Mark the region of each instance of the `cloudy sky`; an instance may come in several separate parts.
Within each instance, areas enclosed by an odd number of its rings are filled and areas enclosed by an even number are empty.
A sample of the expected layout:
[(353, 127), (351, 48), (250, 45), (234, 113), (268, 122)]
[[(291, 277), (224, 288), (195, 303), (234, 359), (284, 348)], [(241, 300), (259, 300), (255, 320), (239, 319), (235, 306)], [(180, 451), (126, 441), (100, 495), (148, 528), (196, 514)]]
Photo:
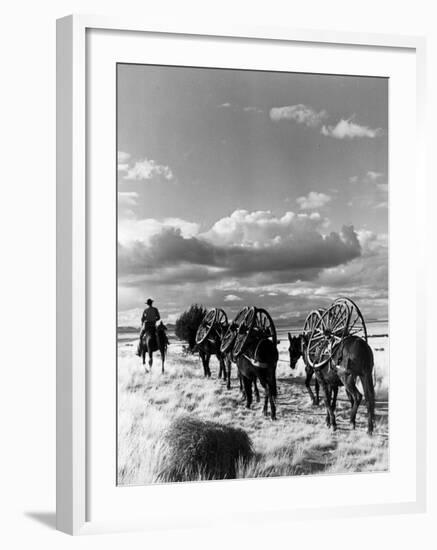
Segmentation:
[(388, 279), (388, 80), (379, 78), (151, 66), (118, 64), (118, 223), (119, 325), (137, 325), (146, 298), (153, 297), (164, 319), (171, 322), (194, 301), (209, 307), (223, 307), (231, 317), (246, 304), (266, 307), (278, 323), (299, 324), (311, 309), (325, 306), (342, 294), (356, 300), (367, 319), (387, 319)]

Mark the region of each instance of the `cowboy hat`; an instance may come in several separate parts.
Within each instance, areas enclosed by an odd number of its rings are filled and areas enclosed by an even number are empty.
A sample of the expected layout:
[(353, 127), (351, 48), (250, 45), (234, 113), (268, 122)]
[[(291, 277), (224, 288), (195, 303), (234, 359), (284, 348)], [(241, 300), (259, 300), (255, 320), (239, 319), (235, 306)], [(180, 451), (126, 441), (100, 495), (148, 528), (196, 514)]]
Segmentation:
[(149, 297), (145, 303), (149, 305), (153, 303), (154, 301), (154, 300), (150, 298)]

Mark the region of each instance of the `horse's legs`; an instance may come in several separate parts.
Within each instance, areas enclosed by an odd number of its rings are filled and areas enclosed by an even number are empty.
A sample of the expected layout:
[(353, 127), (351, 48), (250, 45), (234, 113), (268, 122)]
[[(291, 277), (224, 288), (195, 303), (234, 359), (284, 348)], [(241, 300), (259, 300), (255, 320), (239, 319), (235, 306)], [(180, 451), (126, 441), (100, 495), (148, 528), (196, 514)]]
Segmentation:
[(219, 362), (219, 366), (218, 379), (220, 379), (222, 378), (223, 368), (222, 361), (219, 354), (217, 354), (217, 358)]
[(221, 378), (223, 375), (223, 379), (225, 382), (227, 378), (226, 369), (224, 358), (222, 354), (220, 352), (217, 356), (217, 357), (219, 361), (219, 376), (217, 377)]
[[(335, 410), (333, 406), (332, 407), (333, 399), (333, 388), (328, 383), (329, 397), (329, 401), (331, 408), (335, 415)], [(326, 411), (326, 415), (325, 419), (327, 427), (331, 427), (331, 421), (330, 416), (328, 411)]]
[(240, 372), (238, 372), (239, 382), (240, 391), (242, 395), (242, 398), (243, 400), (246, 399), (246, 394), (245, 387), (243, 382), (243, 378)]
[[(307, 366), (306, 365), (305, 372), (306, 370), (306, 375), (305, 384), (307, 391), (314, 406), (316, 403), (316, 399), (313, 392), (311, 388), (311, 382), (314, 372), (314, 371), (311, 367)], [(318, 385), (317, 378), (316, 380), (316, 384)]]
[(352, 394), (350, 392), (345, 386), (346, 393), (348, 398), (349, 399), (351, 408), (353, 407), (354, 402), (354, 398)]
[(246, 396), (246, 408), (250, 409), (252, 402), (252, 381), (244, 376), (242, 376), (244, 388)]
[(257, 386), (257, 382), (255, 378), (254, 383), (254, 391), (257, 403), (258, 402), (260, 402), (260, 396), (259, 391)]
[(227, 356), (225, 356), (224, 360), (226, 365), (227, 371), (227, 388), (228, 390), (231, 389), (231, 371), (232, 363), (231, 359)]
[(275, 399), (270, 387), (268, 386), (267, 385), (267, 390), (270, 404), (271, 412), (271, 418), (272, 420), (276, 420), (276, 410)]
[(338, 387), (337, 385), (333, 385), (332, 387), (331, 385), (332, 393), (332, 397), (331, 406), (335, 414), (337, 401), (338, 391)]
[(324, 401), (327, 412), (327, 417), (329, 421), (328, 427), (332, 427), (333, 431), (335, 431), (337, 427), (336, 425), (336, 421), (334, 412), (331, 407), (330, 400), (330, 389), (325, 379), (323, 374), (320, 370), (316, 370), (315, 373), (317, 380), (318, 380), (323, 392)]
[(350, 422), (354, 430), (356, 426), (356, 417), (357, 411), (362, 399), (362, 395), (357, 388), (355, 384), (355, 378), (352, 374), (348, 374), (345, 379), (345, 385), (346, 389), (352, 396), (353, 400), (353, 404), (351, 408), (350, 417)]
[(209, 368), (209, 363), (210, 355), (203, 351), (200, 351), (199, 354), (200, 355), (204, 371), (204, 376), (207, 377), (211, 376), (211, 374)]
[(149, 359), (148, 361), (149, 365), (150, 370), (153, 364), (153, 352), (148, 351)]
[(160, 351), (161, 357), (162, 370), (162, 374), (164, 373), (164, 369), (165, 357), (166, 354), (165, 349), (161, 349)]
[(319, 396), (320, 385), (318, 380), (316, 376), (315, 381), (315, 392), (316, 396), (315, 405), (317, 405), (318, 406), (320, 402), (320, 394)]
[(269, 397), (268, 386), (267, 386), (263, 389), (265, 390), (264, 401), (263, 412), (264, 416), (267, 416), (268, 414), (268, 405)]
[[(330, 388), (330, 402), (332, 410), (335, 415), (338, 392), (338, 386), (336, 385), (331, 385)], [(328, 427), (330, 425), (329, 421), (329, 417), (327, 414), (327, 423)]]
[(367, 407), (368, 419), (368, 433), (370, 436), (373, 432), (374, 427), (375, 409), (375, 395), (372, 377), (371, 372), (360, 377), (362, 384)]

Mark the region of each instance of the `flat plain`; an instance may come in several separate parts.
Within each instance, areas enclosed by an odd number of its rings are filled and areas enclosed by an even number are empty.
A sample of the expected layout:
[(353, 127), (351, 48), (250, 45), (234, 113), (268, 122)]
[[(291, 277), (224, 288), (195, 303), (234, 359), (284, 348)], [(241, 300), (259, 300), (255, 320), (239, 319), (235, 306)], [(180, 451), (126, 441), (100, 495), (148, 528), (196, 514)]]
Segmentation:
[(339, 391), (337, 410), (338, 430), (334, 433), (326, 427), (324, 405), (313, 406), (304, 385), (304, 366), (301, 359), (294, 371), (289, 368), (287, 330), (279, 331), (279, 346), (280, 358), (277, 369), (277, 421), (272, 421), (262, 415), (263, 390), (260, 386), (261, 401), (248, 410), (240, 392), (236, 368), (234, 364), (231, 379), (232, 388), (228, 390), (223, 380), (218, 379), (218, 363), (215, 357), (211, 358), (212, 377), (205, 380), (199, 356), (185, 353), (183, 343), (170, 335), (170, 344), (163, 374), (159, 354), (154, 354), (154, 363), (150, 373), (146, 371), (139, 358), (135, 356), (136, 339), (132, 334), (119, 334), (118, 351), (118, 485), (144, 485), (156, 482), (160, 468), (159, 441), (164, 431), (172, 420), (181, 415), (188, 415), (245, 429), (253, 441), (255, 456), (249, 463), (238, 467), (237, 477), (241, 478), (387, 471), (389, 464), (388, 412), (388, 337), (381, 335), (387, 332), (387, 325), (370, 324), (368, 333), (379, 335), (368, 339), (375, 357), (376, 423), (373, 437), (366, 434), (366, 408), (363, 400), (358, 412), (356, 431), (349, 426), (349, 402), (342, 387)]

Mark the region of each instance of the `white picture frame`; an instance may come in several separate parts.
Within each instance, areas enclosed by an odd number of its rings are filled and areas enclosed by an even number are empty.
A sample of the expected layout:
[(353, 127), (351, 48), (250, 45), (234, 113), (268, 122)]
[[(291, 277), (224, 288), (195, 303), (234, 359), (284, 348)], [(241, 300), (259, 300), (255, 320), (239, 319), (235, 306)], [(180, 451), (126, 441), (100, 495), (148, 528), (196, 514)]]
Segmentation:
[[(327, 46), (333, 44), (366, 48), (392, 48), (414, 51), (416, 62), (416, 90), (417, 104), (413, 106), (416, 110), (416, 185), (424, 191), (424, 108), (425, 40), (420, 37), (332, 32), (279, 28), (243, 27), (216, 28), (212, 25), (208, 27), (179, 28), (169, 24), (160, 25), (129, 19), (74, 15), (58, 20), (57, 25), (57, 412), (57, 529), (70, 534), (81, 534), (99, 531), (119, 530), (155, 527), (146, 518), (132, 520), (108, 518), (104, 520), (94, 521), (87, 515), (89, 474), (89, 434), (87, 430), (87, 410), (89, 406), (89, 342), (87, 334), (88, 296), (87, 218), (88, 210), (86, 122), (87, 112), (87, 32), (92, 29), (116, 31), (151, 33), (161, 36), (188, 35), (244, 40), (249, 44), (257, 40), (314, 43)], [(425, 345), (417, 347), (416, 422), (416, 497), (406, 502), (356, 506), (339, 506), (329, 509), (281, 511), (275, 514), (280, 517), (314, 518), (332, 515), (362, 515), (373, 513), (424, 512), (426, 500), (426, 405), (425, 394), (426, 368)], [(417, 270), (417, 314), (416, 333), (423, 340), (425, 332), (425, 253), (419, 246), (416, 252)], [(170, 515), (165, 522), (171, 524), (173, 519)]]

